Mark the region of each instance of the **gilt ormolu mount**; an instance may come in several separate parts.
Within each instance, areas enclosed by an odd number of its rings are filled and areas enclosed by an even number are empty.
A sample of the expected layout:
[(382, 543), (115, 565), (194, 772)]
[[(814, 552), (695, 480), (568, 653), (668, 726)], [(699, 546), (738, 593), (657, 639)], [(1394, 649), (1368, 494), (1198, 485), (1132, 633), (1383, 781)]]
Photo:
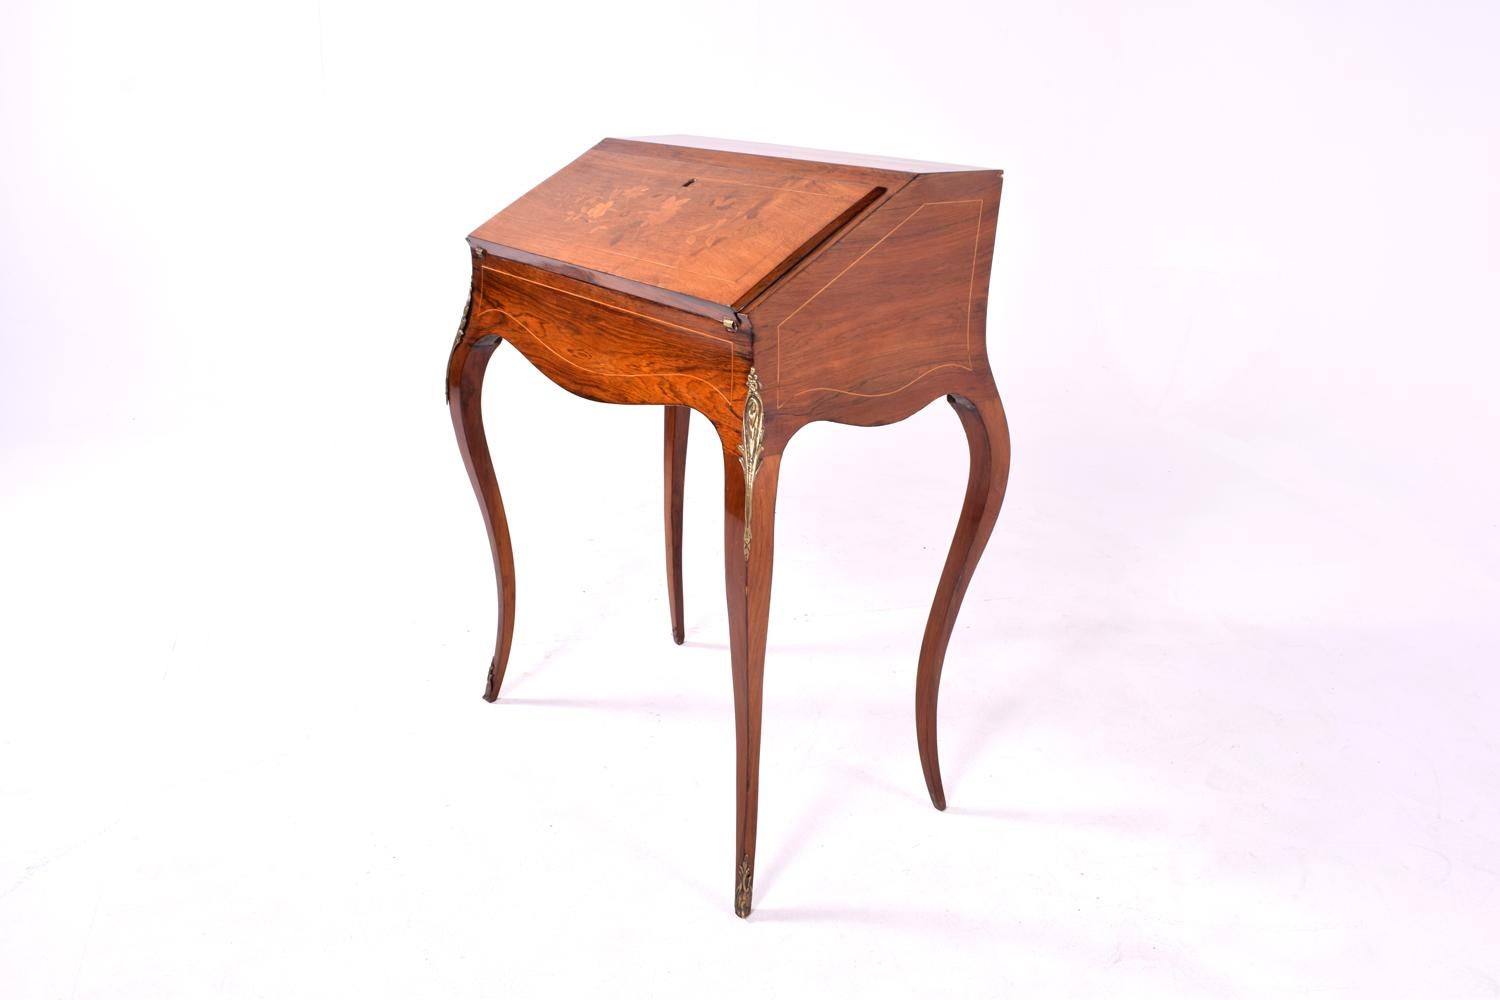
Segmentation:
[(943, 659), (963, 595), (999, 512), (1009, 469), (1009, 435), (985, 348), (986, 303), (1001, 183), (1000, 171), (676, 136), (601, 142), (470, 234), (472, 290), (446, 372), (450, 410), (461, 452), (488, 528), (499, 592), (498, 630), (484, 697), (494, 702), (502, 682), (514, 625), (514, 569), (507, 523), (483, 428), (480, 403), (483, 374), (494, 348), (507, 341), (556, 384), (592, 400), (665, 406), (665, 508), (668, 584), (674, 640), (683, 642), (681, 559), (683, 479), (689, 409), (705, 414), (719, 432), (725, 471), (725, 561), (737, 750), (736, 914), (749, 915), (753, 890), (762, 686), (771, 577), (775, 504), (781, 454), (797, 428), (815, 420), (872, 426), (899, 421), (944, 395), (960, 417), (971, 451), (965, 502), (921, 644), (916, 683), (916, 738), (927, 789), (936, 808), (945, 808), (936, 745), (936, 702)]

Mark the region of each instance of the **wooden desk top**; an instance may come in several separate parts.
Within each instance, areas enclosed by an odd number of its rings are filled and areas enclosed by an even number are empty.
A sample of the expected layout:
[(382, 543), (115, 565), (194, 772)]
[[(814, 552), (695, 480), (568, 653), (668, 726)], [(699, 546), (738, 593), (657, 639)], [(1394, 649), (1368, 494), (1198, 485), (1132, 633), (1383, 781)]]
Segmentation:
[(925, 173), (964, 172), (976, 168), (682, 136), (604, 140), (476, 229), (469, 240), (488, 252), (697, 313), (726, 318), (744, 306), (871, 204)]
[(912, 175), (953, 172), (989, 172), (987, 168), (857, 153), (853, 153), (690, 135), (633, 136), (630, 141), (655, 143), (676, 146), (819, 163), (833, 164), (907, 173)]

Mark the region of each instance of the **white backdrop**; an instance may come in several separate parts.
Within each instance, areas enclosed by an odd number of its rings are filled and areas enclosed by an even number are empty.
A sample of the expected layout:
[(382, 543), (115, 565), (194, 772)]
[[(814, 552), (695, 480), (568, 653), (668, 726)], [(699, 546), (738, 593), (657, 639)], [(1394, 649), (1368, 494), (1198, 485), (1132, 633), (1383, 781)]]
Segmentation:
[[(11, 3), (0, 17), (0, 995), (7, 997), (567, 996), (1500, 996), (1500, 747), (1497, 743), (1500, 369), (1500, 68), (1495, 4), (643, 4)], [(948, 814), (926, 804), (910, 717), (916, 650), (966, 477), (960, 426), (941, 403), (889, 429), (808, 428), (783, 465), (766, 697), (757, 911), (747, 923), (732, 917), (733, 731), (722, 597), (717, 442), (696, 417), (688, 489), (688, 646), (670, 644), (660, 556), (660, 410), (588, 404), (554, 388), (507, 348), (491, 366), (486, 409), (517, 550), (519, 625), (501, 703), (480, 702), (495, 613), (488, 550), (442, 403), (443, 366), (467, 285), (466, 232), (601, 137), (681, 132), (995, 166), (1007, 171), (992, 289), (990, 350), (1015, 437), (1010, 495), (952, 640), (940, 713)]]

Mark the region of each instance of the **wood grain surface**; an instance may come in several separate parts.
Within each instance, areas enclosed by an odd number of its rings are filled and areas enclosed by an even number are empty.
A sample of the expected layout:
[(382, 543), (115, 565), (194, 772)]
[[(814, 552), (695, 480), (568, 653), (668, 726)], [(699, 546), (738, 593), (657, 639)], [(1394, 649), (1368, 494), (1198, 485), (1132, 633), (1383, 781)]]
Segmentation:
[(813, 175), (769, 158), (725, 158), (693, 150), (666, 154), (662, 145), (606, 139), (485, 223), (471, 234), (504, 254), (504, 247), (610, 274), (710, 302), (738, 307), (884, 190), (856, 169)]
[(985, 331), (991, 258), (1001, 179), (996, 170), (922, 176), (874, 209), (842, 238), (771, 288), (745, 310), (758, 333), (754, 355), (774, 408), (782, 415), (856, 423), (883, 423), (902, 418), (951, 391), (965, 392), (972, 378), (988, 370)]
[(511, 261), (493, 260), (486, 254), (477, 287), (470, 327), (506, 339), (556, 383), (585, 398), (606, 401), (688, 405), (698, 409), (717, 422), (737, 422), (749, 360), (748, 337), (703, 317), (678, 312)]

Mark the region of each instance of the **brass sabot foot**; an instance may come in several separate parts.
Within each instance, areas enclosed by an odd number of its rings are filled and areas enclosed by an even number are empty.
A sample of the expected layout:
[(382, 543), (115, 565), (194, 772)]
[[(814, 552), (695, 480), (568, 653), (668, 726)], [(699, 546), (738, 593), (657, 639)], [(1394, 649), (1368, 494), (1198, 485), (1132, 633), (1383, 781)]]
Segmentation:
[(753, 881), (753, 868), (751, 860), (747, 857), (741, 859), (738, 867), (735, 903), (735, 912), (738, 917), (744, 918), (748, 917), (751, 911), (751, 905)]

